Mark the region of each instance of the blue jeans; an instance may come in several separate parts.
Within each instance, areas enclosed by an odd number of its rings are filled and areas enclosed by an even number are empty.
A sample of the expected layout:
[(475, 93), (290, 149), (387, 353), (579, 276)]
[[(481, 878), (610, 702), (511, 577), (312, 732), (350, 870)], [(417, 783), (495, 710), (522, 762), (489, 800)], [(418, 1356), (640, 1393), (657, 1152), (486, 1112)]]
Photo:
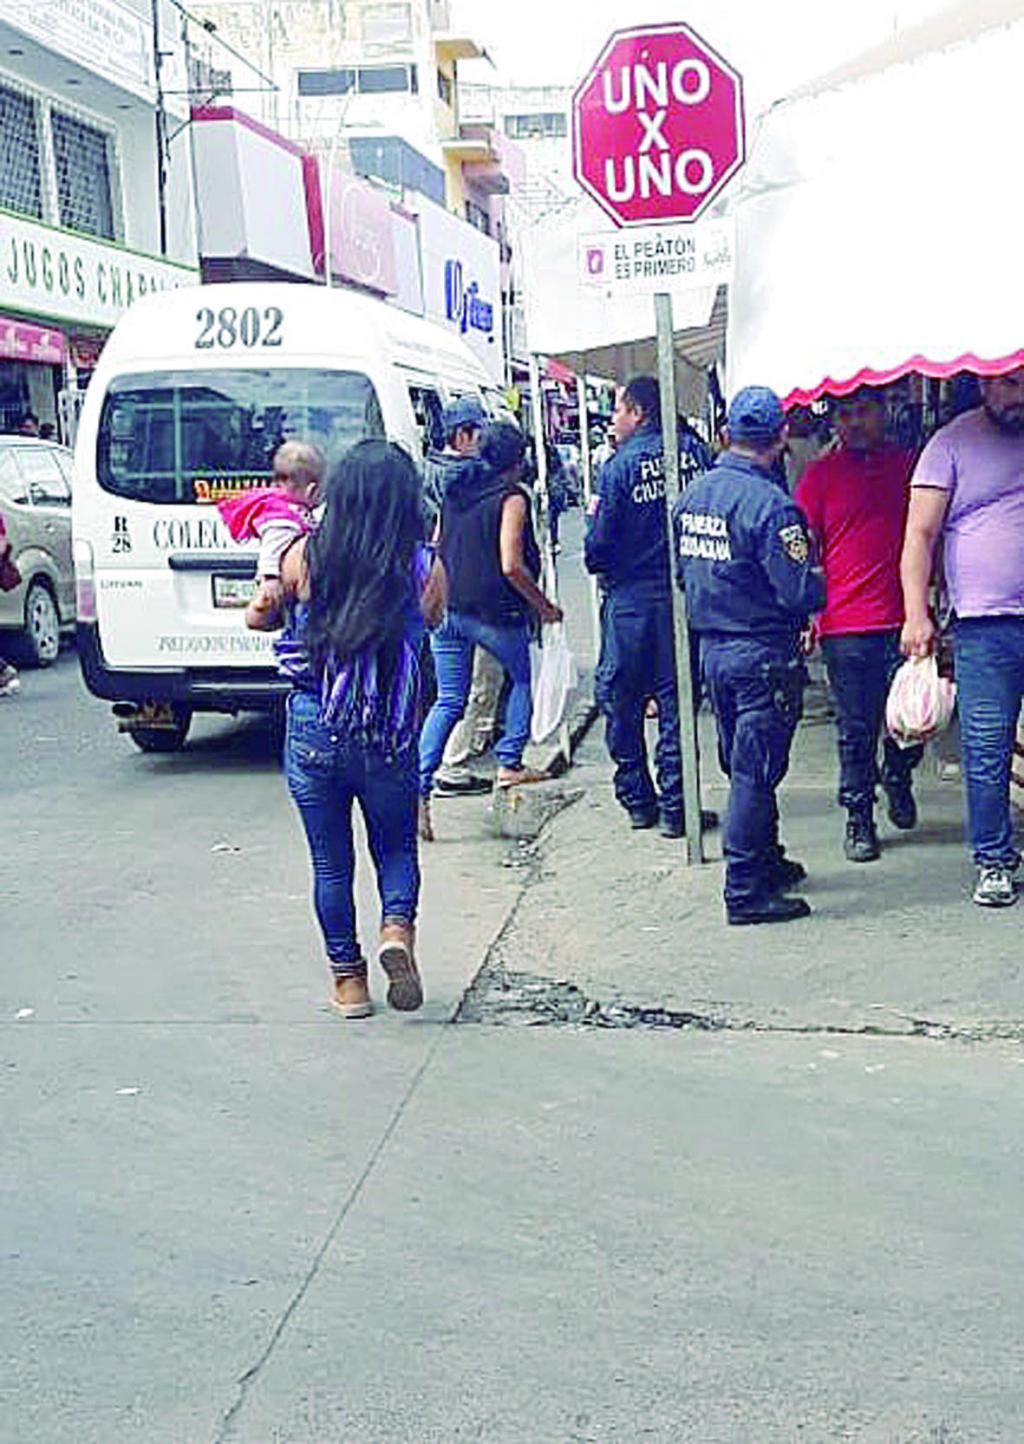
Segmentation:
[[(659, 810), (666, 821), (678, 822), (683, 816), (682, 773), (673, 625), (671, 598), (656, 589), (622, 588), (607, 593), (602, 602), (601, 656), (595, 681), (596, 701), (606, 716), (606, 745), (615, 765), (614, 788), (618, 801), (629, 813), (650, 813)], [(645, 735), (645, 707), (651, 697), (658, 704), (658, 738), (654, 757), (658, 786), (657, 793), (649, 769)]]
[(969, 840), (975, 862), (982, 865), (1013, 865), (1019, 855), (1014, 845), (1009, 799), (1010, 772), (1016, 728), (1024, 694), (1024, 617), (995, 617), (959, 620), (956, 625), (955, 656)]
[(565, 495), (561, 490), (557, 492), (549, 492), (549, 506), (548, 517), (551, 540), (554, 547), (559, 545), (560, 519), (566, 508), (565, 503)]
[(508, 675), (511, 683), (507, 698), (503, 734), (494, 749), (501, 767), (515, 769), (521, 766), (524, 749), (529, 739), (532, 711), (529, 635), (526, 623), (503, 626), (492, 625), (463, 613), (450, 612), (442, 625), (429, 636), (437, 683), (437, 696), (421, 731), (419, 754), (419, 795), (428, 797), (449, 736), (464, 713), (470, 690), (474, 647), (480, 646), (494, 656)]
[(357, 934), (354, 895), (355, 858), (352, 831), (352, 805), (357, 800), (363, 813), (381, 901), (382, 919), (414, 923), (421, 889), (418, 857), (415, 749), (394, 763), (320, 724), (318, 698), (298, 690), (289, 698), (284, 756), (285, 776), (305, 829), (314, 871), (314, 906), (335, 977), (366, 972)]
[(716, 717), (721, 768), (730, 779), (729, 805), (723, 828), (723, 848), (726, 860), (725, 901), (729, 906), (758, 901), (771, 889), (771, 873), (781, 855), (775, 790), (788, 770), (791, 742), (801, 714), (805, 669), (801, 659), (790, 650), (752, 638), (704, 639), (701, 652), (705, 683)]
[(887, 735), (883, 739), (883, 766), (878, 770), (878, 741), (883, 724), (889, 686), (902, 661), (897, 630), (823, 637), (822, 649), (837, 710), (837, 725), (840, 768), (839, 803), (854, 817), (869, 820), (873, 817), (876, 784), (880, 779), (886, 791), (897, 792), (910, 788), (913, 770), (923, 756), (923, 747), (901, 748)]

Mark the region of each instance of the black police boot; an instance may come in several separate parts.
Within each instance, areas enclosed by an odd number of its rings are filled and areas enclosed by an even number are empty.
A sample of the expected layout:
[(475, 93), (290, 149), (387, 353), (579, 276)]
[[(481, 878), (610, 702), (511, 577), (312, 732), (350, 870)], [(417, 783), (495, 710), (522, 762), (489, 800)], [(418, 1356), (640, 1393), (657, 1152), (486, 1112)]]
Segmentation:
[(788, 922), (809, 916), (812, 910), (804, 899), (773, 894), (739, 904), (727, 905), (727, 922), (731, 925), (752, 925)]
[(629, 811), (630, 823), (633, 830), (650, 830), (658, 825), (658, 814), (656, 809), (637, 809)]
[[(665, 838), (678, 839), (685, 836), (685, 821), (680, 817), (669, 816), (662, 819), (661, 834)], [(715, 829), (719, 826), (719, 815), (714, 811), (701, 809), (701, 824), (702, 832), (706, 833)]]
[(918, 819), (916, 803), (909, 782), (885, 787), (888, 803), (888, 817), (892, 824), (900, 830), (910, 830), (915, 827)]
[(851, 816), (847, 823), (844, 844), (844, 852), (847, 860), (857, 863), (865, 863), (879, 859), (881, 851), (875, 826), (870, 818)]
[(772, 865), (767, 876), (767, 885), (770, 891), (777, 893), (788, 891), (796, 887), (806, 879), (807, 873), (806, 868), (798, 861), (784, 857), (780, 857)]

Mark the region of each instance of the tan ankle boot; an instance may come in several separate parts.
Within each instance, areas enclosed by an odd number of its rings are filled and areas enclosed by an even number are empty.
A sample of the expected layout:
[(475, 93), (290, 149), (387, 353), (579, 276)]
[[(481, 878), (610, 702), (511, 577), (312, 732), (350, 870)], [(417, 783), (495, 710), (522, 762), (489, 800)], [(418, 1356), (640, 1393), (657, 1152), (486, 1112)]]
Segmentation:
[(331, 1003), (332, 1008), (345, 1019), (359, 1019), (371, 1016), (374, 1010), (368, 989), (366, 974), (349, 974), (335, 978)]
[(379, 961), (389, 980), (387, 999), (389, 1006), (399, 1011), (416, 1011), (423, 1003), (422, 986), (414, 955), (414, 929), (410, 924), (400, 921), (386, 921), (381, 930), (379, 953)]

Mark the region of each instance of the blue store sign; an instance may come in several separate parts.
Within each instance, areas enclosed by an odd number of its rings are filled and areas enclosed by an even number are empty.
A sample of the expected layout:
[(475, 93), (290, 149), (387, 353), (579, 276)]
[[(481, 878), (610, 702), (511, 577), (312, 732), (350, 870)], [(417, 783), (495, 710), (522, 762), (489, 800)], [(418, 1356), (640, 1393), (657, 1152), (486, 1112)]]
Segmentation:
[(467, 287), (465, 283), (463, 264), (458, 260), (448, 259), (445, 264), (445, 292), (446, 312), (448, 320), (457, 324), (464, 335), (471, 329), (492, 337), (494, 330), (494, 306), (481, 298), (478, 284), (475, 280)]

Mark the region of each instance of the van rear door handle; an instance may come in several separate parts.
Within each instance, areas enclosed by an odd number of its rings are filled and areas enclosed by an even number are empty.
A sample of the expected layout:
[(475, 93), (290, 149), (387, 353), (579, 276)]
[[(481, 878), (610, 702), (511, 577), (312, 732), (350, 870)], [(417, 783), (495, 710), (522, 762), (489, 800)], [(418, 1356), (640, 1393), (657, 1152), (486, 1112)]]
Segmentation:
[(257, 555), (253, 552), (248, 554), (197, 552), (175, 552), (169, 554), (167, 559), (170, 570), (185, 572), (215, 573), (219, 575), (251, 578), (256, 576)]

